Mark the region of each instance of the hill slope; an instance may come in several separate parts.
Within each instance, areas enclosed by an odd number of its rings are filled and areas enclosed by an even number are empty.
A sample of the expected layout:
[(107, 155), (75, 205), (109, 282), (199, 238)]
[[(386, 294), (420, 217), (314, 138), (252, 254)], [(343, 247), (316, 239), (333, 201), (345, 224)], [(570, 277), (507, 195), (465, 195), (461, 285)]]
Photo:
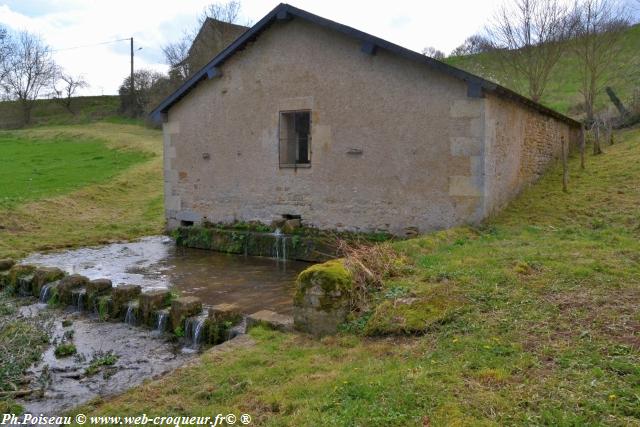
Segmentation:
[[(119, 96), (89, 96), (87, 97), (76, 97), (72, 99), (71, 106), (73, 113), (69, 112), (63, 105), (55, 100), (43, 99), (36, 101), (32, 112), (32, 121), (31, 125), (57, 125), (87, 123), (95, 121), (118, 117), (118, 111), (120, 107), (120, 101)], [(10, 129), (22, 127), (22, 117), (19, 103), (9, 101), (7, 102), (0, 102), (0, 129)]]
[[(542, 103), (562, 113), (578, 117), (580, 113), (578, 106), (582, 101), (580, 93), (580, 73), (578, 60), (569, 54), (564, 54), (552, 74), (551, 79), (543, 97)], [(636, 90), (640, 90), (640, 24), (630, 27), (624, 34), (622, 51), (615, 72), (611, 77), (609, 85), (613, 87), (618, 96), (628, 105)], [(447, 58), (445, 62), (484, 77), (527, 95), (523, 80), (512, 79), (494, 65), (490, 52), (482, 54)], [(597, 99), (597, 106), (601, 108), (612, 105), (603, 91)]]

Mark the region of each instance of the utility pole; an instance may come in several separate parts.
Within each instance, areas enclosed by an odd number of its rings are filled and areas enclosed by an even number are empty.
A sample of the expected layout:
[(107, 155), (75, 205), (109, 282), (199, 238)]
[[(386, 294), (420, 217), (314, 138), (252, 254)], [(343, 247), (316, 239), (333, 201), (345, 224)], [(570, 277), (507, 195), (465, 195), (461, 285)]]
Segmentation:
[(135, 97), (134, 74), (134, 40), (131, 36), (130, 41), (131, 68), (130, 75), (130, 90), (131, 102), (132, 114), (134, 111), (135, 103), (136, 97)]

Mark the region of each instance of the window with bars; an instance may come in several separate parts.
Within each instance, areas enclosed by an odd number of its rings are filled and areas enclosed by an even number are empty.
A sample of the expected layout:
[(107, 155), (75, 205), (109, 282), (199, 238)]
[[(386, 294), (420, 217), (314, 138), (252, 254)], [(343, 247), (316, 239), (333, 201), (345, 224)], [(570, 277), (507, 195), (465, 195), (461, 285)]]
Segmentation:
[(279, 159), (280, 167), (310, 167), (311, 161), (311, 112), (307, 110), (295, 111), (280, 112), (279, 127)]

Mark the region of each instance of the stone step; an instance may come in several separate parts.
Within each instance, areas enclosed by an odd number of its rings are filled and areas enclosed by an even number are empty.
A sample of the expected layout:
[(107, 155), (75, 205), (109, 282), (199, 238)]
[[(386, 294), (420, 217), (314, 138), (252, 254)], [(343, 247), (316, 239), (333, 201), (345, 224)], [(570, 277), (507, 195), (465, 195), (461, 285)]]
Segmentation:
[(247, 332), (253, 327), (260, 325), (279, 331), (288, 332), (293, 330), (293, 317), (291, 316), (284, 315), (268, 310), (262, 310), (247, 316)]

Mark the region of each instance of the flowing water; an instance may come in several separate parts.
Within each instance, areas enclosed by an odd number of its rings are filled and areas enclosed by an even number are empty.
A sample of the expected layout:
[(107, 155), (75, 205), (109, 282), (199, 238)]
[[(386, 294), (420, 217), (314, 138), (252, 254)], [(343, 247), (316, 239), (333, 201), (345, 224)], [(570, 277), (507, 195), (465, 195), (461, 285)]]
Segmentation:
[(78, 290), (73, 290), (71, 294), (72, 298), (72, 305), (75, 310), (75, 311), (80, 312), (84, 311), (85, 307), (86, 291), (85, 289), (76, 289)]
[[(32, 380), (26, 388), (39, 388), (46, 383), (44, 396), (33, 396), (19, 401), (27, 413), (51, 415), (59, 415), (65, 410), (83, 403), (95, 397), (116, 394), (141, 383), (146, 379), (153, 378), (171, 371), (182, 365), (192, 356), (180, 351), (180, 347), (154, 336), (142, 328), (132, 328), (124, 323), (101, 322), (79, 313), (65, 313), (61, 319), (59, 312), (54, 312), (55, 320), (52, 332), (52, 342), (62, 342), (70, 331), (74, 331), (72, 341), (77, 349), (77, 355), (65, 358), (56, 358), (54, 352), (56, 346), (52, 345), (43, 355), (41, 361), (28, 370), (27, 374)], [(101, 366), (98, 372), (91, 374), (88, 370), (94, 361), (107, 354), (116, 356), (117, 360), (113, 365)], [(41, 304), (21, 307), (20, 312), (24, 315), (32, 316), (47, 308)], [(71, 325), (64, 327), (61, 322), (62, 318), (72, 321)]]
[(167, 330), (167, 326), (169, 318), (169, 313), (168, 309), (167, 309), (156, 312), (156, 320), (154, 332), (157, 334), (161, 334), (165, 332)]
[(124, 320), (127, 325), (131, 326), (135, 326), (138, 324), (138, 320), (136, 316), (136, 312), (138, 308), (138, 306), (137, 302), (129, 302), (127, 307), (127, 311)]
[(208, 316), (208, 313), (204, 313), (199, 316), (186, 319), (185, 324), (185, 337), (188, 342), (188, 348), (192, 350), (198, 350), (202, 343), (204, 326)]
[(54, 286), (52, 283), (48, 283), (50, 284), (46, 284), (41, 288), (39, 298), (39, 302), (44, 304), (48, 302), (52, 295), (51, 289), (52, 290)]
[[(145, 289), (164, 289), (173, 287), (185, 295), (200, 297), (204, 304), (237, 303), (246, 314), (266, 309), (285, 314), (291, 314), (295, 278), (299, 272), (308, 267), (309, 263), (263, 258), (223, 254), (210, 251), (177, 247), (170, 238), (163, 236), (152, 236), (134, 242), (109, 244), (102, 246), (45, 254), (34, 254), (21, 262), (62, 268), (68, 272), (82, 274), (92, 279), (109, 278), (115, 284), (139, 284)], [(283, 258), (286, 246), (284, 242), (285, 236), (281, 236), (276, 243), (274, 251), (278, 257)]]

